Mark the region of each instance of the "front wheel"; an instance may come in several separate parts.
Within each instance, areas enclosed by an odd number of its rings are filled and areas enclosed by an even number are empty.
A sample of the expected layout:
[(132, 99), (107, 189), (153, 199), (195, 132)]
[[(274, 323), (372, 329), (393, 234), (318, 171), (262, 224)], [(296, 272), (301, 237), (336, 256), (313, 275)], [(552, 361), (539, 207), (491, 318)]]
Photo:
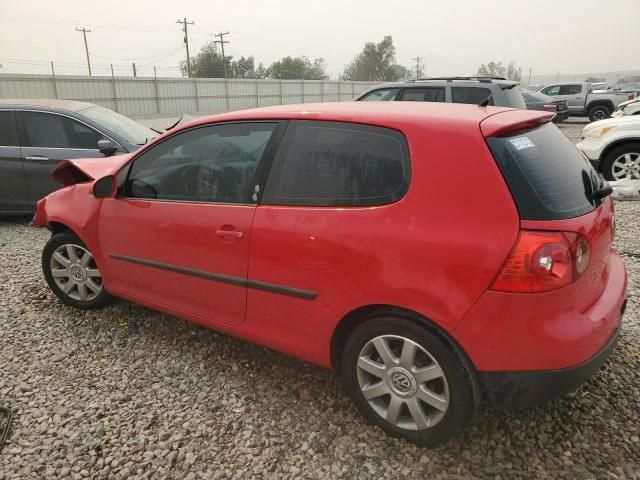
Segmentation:
[(46, 244), (42, 255), (42, 267), (45, 278), (49, 286), (54, 293), (63, 303), (82, 309), (95, 309), (104, 306), (111, 298), (104, 288), (102, 277), (91, 253), (83, 242), (75, 235), (69, 232), (63, 232), (54, 235)]
[(367, 321), (356, 328), (347, 341), (342, 357), (342, 373), (347, 388), (357, 407), (364, 417), (392, 436), (402, 438), (422, 446), (432, 446), (445, 441), (467, 424), (475, 409), (475, 400), (470, 375), (456, 354), (438, 337), (422, 326), (406, 319), (393, 317), (380, 317)]
[(605, 158), (602, 167), (602, 173), (605, 179), (611, 181), (616, 180), (631, 179), (636, 180), (640, 179), (640, 143), (630, 143), (618, 147), (609, 152)]
[(610, 117), (612, 110), (608, 106), (604, 105), (597, 105), (590, 108), (588, 112), (588, 116), (590, 121), (592, 122), (605, 119)]

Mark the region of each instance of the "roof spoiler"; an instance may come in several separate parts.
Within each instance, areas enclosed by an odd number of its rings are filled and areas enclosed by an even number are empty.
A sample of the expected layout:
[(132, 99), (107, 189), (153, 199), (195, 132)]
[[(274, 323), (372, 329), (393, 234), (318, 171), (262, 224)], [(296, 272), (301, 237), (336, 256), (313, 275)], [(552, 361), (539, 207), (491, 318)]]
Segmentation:
[(501, 112), (490, 116), (481, 121), (480, 128), (482, 133), (485, 138), (490, 137), (501, 136), (521, 130), (530, 129), (549, 122), (555, 117), (554, 113), (538, 111), (518, 110), (513, 109)]

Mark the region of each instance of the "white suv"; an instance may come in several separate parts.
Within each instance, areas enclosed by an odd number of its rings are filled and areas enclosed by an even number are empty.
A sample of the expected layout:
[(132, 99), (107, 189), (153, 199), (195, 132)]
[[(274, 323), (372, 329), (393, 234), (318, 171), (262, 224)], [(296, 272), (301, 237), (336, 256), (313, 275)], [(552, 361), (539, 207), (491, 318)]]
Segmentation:
[(582, 141), (576, 145), (585, 155), (594, 166), (607, 180), (640, 179), (640, 116), (623, 116), (594, 122), (586, 126), (582, 132)]

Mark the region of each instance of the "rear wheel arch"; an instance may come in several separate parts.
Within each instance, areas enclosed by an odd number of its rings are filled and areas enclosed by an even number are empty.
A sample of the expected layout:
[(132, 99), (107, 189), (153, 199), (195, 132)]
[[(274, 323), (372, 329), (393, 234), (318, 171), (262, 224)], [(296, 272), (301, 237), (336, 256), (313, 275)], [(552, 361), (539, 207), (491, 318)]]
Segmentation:
[(588, 111), (593, 108), (597, 106), (605, 106), (611, 110), (612, 111), (614, 110), (614, 106), (612, 101), (608, 100), (594, 100), (587, 105), (585, 110)]
[(331, 341), (331, 365), (337, 373), (341, 374), (342, 354), (350, 334), (361, 324), (380, 316), (393, 316), (409, 320), (418, 325), (425, 328), (433, 334), (440, 338), (459, 359), (471, 380), (474, 393), (474, 400), (477, 407), (481, 401), (481, 392), (475, 368), (464, 350), (443, 328), (419, 313), (414, 311), (393, 305), (379, 304), (373, 304), (360, 307), (351, 311), (340, 320), (334, 330)]

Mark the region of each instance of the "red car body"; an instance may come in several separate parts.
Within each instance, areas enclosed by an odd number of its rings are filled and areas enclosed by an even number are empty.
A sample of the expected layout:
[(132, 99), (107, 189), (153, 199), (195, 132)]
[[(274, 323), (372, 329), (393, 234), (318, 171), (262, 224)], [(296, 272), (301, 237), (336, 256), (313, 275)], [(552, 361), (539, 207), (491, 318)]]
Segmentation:
[[(525, 404), (547, 394), (520, 387), (518, 374), (584, 367), (568, 383), (582, 381), (602, 364), (615, 340), (625, 299), (626, 273), (620, 257), (611, 249), (613, 204), (609, 198), (591, 212), (573, 218), (547, 221), (522, 220), (486, 139), (539, 125), (553, 118), (549, 113), (463, 105), (364, 102), (277, 107), (229, 113), (195, 121), (162, 135), (136, 153), (104, 159), (71, 160), (57, 168), (58, 178), (77, 178), (39, 202), (34, 223), (58, 231), (68, 228), (81, 238), (93, 254), (109, 293), (326, 367), (338, 367), (336, 359), (350, 328), (367, 312), (384, 305), (413, 313), (431, 323), (466, 354), (488, 399), (495, 404)], [(127, 164), (168, 137), (204, 124), (266, 119), (334, 121), (380, 126), (400, 132), (406, 137), (411, 160), (411, 183), (405, 196), (391, 204), (368, 207), (328, 207), (191, 203), (117, 197), (97, 198), (91, 194), (96, 179), (117, 174)], [(524, 231), (576, 233), (590, 246), (590, 260), (585, 272), (564, 287), (532, 294), (497, 291), (492, 287)]]

